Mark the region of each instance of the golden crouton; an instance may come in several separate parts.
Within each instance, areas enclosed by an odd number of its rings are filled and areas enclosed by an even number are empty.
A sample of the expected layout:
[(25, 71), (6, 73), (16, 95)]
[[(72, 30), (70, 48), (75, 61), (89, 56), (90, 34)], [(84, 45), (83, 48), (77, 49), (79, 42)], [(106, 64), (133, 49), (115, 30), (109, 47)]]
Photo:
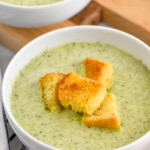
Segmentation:
[(52, 73), (45, 75), (46, 76), (40, 78), (39, 81), (42, 94), (43, 100), (47, 108), (50, 109), (54, 106), (58, 106), (58, 103), (56, 97), (56, 91), (57, 85), (62, 78), (66, 75), (63, 74)]
[(60, 82), (57, 87), (57, 94), (60, 104), (65, 108), (69, 108), (74, 111), (77, 112), (87, 114), (91, 114), (98, 108), (99, 108), (104, 98), (106, 93), (106, 89), (103, 84), (100, 83), (91, 79), (83, 77), (74, 74), (74, 73), (70, 73), (64, 77)]
[(88, 58), (84, 60), (83, 63), (85, 66), (86, 77), (90, 78), (96, 81), (98, 81), (103, 84), (106, 85), (107, 89), (111, 84), (112, 80), (112, 72), (113, 70), (111, 64), (97, 60)]
[(118, 117), (117, 106), (116, 97), (112, 94), (108, 94), (105, 98), (102, 104), (99, 109), (95, 111), (93, 115), (89, 116), (87, 116), (87, 115), (83, 117), (82, 121), (85, 125), (97, 127), (109, 129), (120, 129), (120, 125)]

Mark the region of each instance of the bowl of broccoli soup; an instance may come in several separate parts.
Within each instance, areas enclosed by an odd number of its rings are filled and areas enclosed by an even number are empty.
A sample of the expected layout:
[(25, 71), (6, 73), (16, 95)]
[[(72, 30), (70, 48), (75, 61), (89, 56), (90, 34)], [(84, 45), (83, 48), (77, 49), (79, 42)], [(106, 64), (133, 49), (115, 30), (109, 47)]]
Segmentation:
[(91, 0), (81, 0), (83, 1), (77, 0), (30, 0), (0, 0), (0, 22), (1, 22), (8, 25), (19, 27), (31, 28), (32, 27), (38, 27), (45, 26), (57, 23), (65, 20), (71, 17), (83, 9), (90, 1)]
[[(12, 127), (22, 142), (31, 150), (49, 150), (54, 149), (71, 150), (69, 149), (78, 150), (88, 150), (98, 149), (109, 150), (116, 149), (120, 150), (129, 149), (146, 149), (150, 144), (149, 137), (150, 139), (150, 108), (150, 92), (150, 69), (149, 71), (150, 64), (150, 48), (140, 40), (128, 34), (121, 31), (105, 27), (87, 26), (76, 26), (52, 31), (37, 38), (28, 44), (19, 51), (10, 63), (5, 73), (3, 83), (2, 92), (4, 107), (9, 121)], [(82, 123), (82, 114), (74, 112), (69, 109), (62, 109), (58, 110), (54, 109), (50, 110), (46, 109), (42, 99), (42, 96), (39, 87), (39, 78), (45, 75), (53, 72), (65, 74), (72, 72), (78, 75), (84, 75), (80, 72), (79, 65), (87, 58), (92, 58), (89, 60), (96, 60), (110, 63), (113, 68), (113, 83), (108, 92), (115, 94), (117, 102), (120, 122), (120, 128), (117, 130), (106, 129), (95, 127), (89, 127)]]

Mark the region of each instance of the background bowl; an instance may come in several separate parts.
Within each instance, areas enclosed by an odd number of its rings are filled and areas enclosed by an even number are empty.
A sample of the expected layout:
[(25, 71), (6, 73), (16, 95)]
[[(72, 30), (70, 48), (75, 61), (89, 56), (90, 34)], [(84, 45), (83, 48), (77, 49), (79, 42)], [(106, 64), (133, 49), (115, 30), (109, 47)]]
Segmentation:
[(1, 22), (8, 25), (19, 27), (37, 27), (49, 25), (54, 24), (61, 21), (65, 20), (73, 16), (83, 9), (91, 0), (63, 0), (63, 1), (56, 3), (48, 5), (34, 6), (22, 6), (9, 4), (1, 2), (0, 3), (0, 22)]
[[(20, 126), (15, 120), (10, 110), (10, 100), (9, 96), (11, 91), (11, 84), (14, 79), (17, 72), (26, 64), (27, 64), (30, 59), (34, 57), (40, 53), (47, 47), (51, 47), (62, 44), (63, 43), (75, 41), (101, 41), (106, 42), (121, 48), (128, 52), (132, 54), (136, 57), (140, 59), (149, 67), (150, 67), (150, 48), (145, 44), (141, 41), (134, 37), (128, 34), (121, 31), (109, 28), (104, 27), (90, 26), (75, 26), (77, 27), (73, 27), (65, 28), (50, 32), (39, 37), (28, 44), (19, 51), (10, 63), (5, 73), (2, 88), (3, 101), (6, 114), (11, 125), (14, 130), (20, 139), (29, 149), (34, 150), (46, 150), (55, 149), (37, 140), (31, 136), (25, 131)], [(150, 143), (149, 138), (150, 140), (150, 132), (149, 132), (136, 141), (130, 144), (119, 149), (120, 150), (129, 149), (133, 150), (134, 149), (138, 150), (140, 149), (144, 150), (144, 145), (145, 147)]]

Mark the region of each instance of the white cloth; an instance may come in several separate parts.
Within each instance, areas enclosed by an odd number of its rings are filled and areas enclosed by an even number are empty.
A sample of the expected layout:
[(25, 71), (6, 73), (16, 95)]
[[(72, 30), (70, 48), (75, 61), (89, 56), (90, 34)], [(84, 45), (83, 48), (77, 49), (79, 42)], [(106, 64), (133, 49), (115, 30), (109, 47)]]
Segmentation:
[(1, 69), (0, 72), (0, 150), (8, 150), (9, 148), (8, 147), (8, 143), (6, 133), (6, 129), (5, 128), (3, 114), (2, 105), (1, 90), (2, 79), (1, 74)]

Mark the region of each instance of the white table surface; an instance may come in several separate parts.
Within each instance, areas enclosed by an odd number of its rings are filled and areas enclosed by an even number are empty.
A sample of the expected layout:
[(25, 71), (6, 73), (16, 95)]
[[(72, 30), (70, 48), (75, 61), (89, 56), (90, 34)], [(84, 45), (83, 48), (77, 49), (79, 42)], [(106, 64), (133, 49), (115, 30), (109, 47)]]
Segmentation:
[(2, 70), (2, 72), (3, 74), (9, 62), (13, 57), (15, 54), (14, 52), (13, 52), (9, 49), (1, 44), (0, 45), (0, 67)]

